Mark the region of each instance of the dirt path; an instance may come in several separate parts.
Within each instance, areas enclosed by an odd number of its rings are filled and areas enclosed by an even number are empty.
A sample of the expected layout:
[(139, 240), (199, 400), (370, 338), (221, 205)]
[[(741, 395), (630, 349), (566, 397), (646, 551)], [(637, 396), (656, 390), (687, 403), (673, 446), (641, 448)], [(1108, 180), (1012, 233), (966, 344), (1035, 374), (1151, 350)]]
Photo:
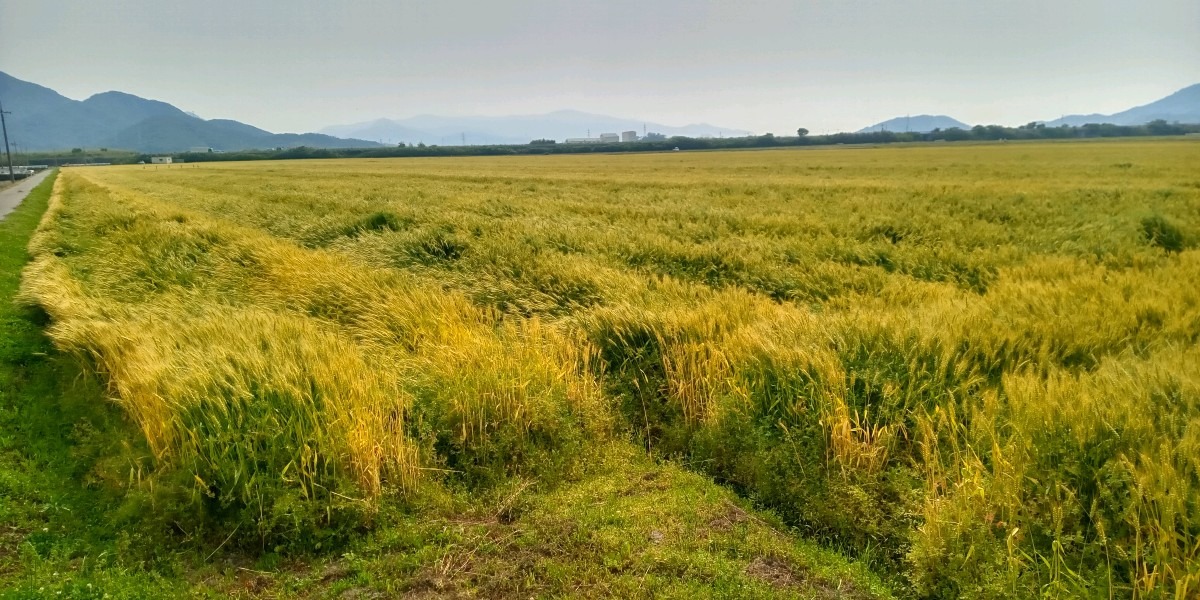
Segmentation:
[(21, 203), (31, 190), (37, 185), (49, 174), (50, 170), (45, 170), (25, 179), (18, 180), (15, 185), (11, 185), (0, 189), (0, 220), (4, 217)]

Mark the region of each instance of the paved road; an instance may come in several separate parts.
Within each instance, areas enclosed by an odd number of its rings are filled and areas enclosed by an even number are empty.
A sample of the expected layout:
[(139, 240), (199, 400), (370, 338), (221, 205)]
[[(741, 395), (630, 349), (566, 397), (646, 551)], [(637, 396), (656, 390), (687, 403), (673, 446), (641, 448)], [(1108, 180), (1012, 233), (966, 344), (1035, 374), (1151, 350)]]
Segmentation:
[(38, 173), (31, 177), (19, 181), (15, 184), (0, 191), (0, 219), (4, 218), (5, 216), (19, 205), (33, 188), (37, 185), (49, 174), (50, 170), (46, 170)]

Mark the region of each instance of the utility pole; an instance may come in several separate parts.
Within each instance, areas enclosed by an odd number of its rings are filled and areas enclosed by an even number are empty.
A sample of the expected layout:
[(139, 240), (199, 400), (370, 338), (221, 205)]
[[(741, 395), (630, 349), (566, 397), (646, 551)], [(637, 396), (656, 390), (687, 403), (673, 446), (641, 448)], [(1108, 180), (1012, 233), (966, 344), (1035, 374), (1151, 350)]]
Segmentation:
[(7, 135), (6, 122), (4, 118), (4, 114), (12, 114), (3, 110), (2, 102), (0, 105), (0, 127), (3, 131), (3, 135), (5, 144), (5, 150), (10, 178), (12, 182), (16, 181), (15, 173), (13, 169), (11, 153), (9, 149), (8, 139)]

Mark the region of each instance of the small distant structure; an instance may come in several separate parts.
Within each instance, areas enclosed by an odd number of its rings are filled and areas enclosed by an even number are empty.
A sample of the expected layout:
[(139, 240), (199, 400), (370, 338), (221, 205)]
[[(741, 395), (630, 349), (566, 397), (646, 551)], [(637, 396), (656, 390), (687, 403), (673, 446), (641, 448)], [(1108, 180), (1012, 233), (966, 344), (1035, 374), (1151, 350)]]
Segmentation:
[(188, 149), (188, 153), (214, 153), (214, 149), (210, 147), (204, 146), (194, 146)]
[(621, 133), (620, 138), (620, 142), (635, 142), (639, 139), (636, 131), (626, 131)]
[(169, 164), (173, 163), (173, 158), (169, 156), (155, 156), (150, 159), (151, 164)]
[(573, 143), (598, 143), (602, 142), (602, 138), (596, 138), (586, 137), (584, 138), (566, 138), (564, 142), (569, 144)]
[(620, 141), (620, 136), (615, 133), (600, 133), (600, 143), (616, 143)]

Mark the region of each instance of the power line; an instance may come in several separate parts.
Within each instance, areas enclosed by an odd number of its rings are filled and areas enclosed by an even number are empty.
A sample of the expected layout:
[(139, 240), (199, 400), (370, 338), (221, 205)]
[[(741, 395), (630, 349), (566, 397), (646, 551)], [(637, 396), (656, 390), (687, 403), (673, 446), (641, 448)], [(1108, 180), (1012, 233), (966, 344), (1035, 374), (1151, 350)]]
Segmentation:
[(3, 110), (2, 102), (0, 102), (0, 127), (3, 131), (3, 135), (5, 144), (5, 153), (6, 153), (10, 179), (12, 182), (16, 182), (15, 172), (13, 169), (11, 153), (9, 147), (6, 124), (4, 117), (5, 114), (11, 114), (11, 113)]

